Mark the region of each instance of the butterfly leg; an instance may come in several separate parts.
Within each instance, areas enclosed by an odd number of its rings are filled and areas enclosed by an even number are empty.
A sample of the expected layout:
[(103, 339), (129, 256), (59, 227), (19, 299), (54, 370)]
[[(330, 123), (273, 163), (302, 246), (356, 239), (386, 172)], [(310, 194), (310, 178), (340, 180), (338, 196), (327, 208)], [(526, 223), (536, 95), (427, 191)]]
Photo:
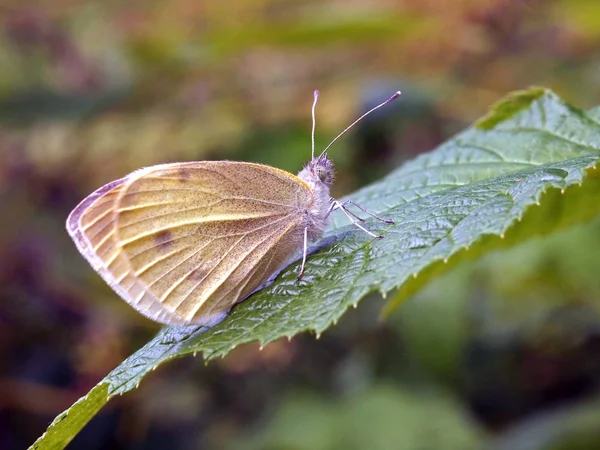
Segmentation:
[(344, 204), (334, 200), (333, 204), (337, 205), (331, 210), (339, 209), (343, 210), (341, 211), (346, 215), (353, 225), (357, 227), (366, 233), (375, 238), (380, 239), (384, 237), (380, 235), (376, 235), (369, 231), (358, 223), (354, 218), (356, 215), (352, 213), (346, 208)]
[(298, 280), (301, 280), (305, 270), (305, 267), (307, 256), (308, 230), (307, 226), (304, 229), (304, 236), (303, 253), (302, 262), (300, 272), (298, 276)]
[(343, 204), (336, 200), (332, 198), (330, 199), (331, 203), (326, 216), (327, 218), (331, 213), (337, 209), (342, 208), (346, 210), (346, 212), (350, 214), (355, 218), (362, 222), (366, 221), (365, 220), (344, 207), (344, 204)]
[(356, 219), (364, 223), (365, 219), (352, 212), (352, 211), (346, 208), (345, 205), (342, 205), (341, 208), (346, 212), (350, 214)]
[(388, 220), (378, 216), (375, 214), (369, 211), (360, 205), (351, 200), (346, 200), (339, 205), (343, 208), (348, 204), (350, 204), (356, 207), (365, 213), (378, 220), (385, 223), (389, 224), (393, 224), (394, 222), (390, 220)]
[(330, 198), (330, 202), (331, 202), (327, 212), (326, 217), (330, 217), (329, 216), (333, 211), (339, 207), (339, 202), (333, 198)]

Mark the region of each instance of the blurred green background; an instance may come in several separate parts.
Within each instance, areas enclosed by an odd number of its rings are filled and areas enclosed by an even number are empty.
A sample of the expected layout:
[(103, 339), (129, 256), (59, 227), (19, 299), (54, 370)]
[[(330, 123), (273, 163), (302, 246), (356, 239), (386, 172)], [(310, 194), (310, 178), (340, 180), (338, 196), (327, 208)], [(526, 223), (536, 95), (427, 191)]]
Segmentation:
[[(63, 0), (0, 1), (0, 449), (24, 449), (42, 433), (53, 418), (91, 388), (118, 363), (153, 336), (159, 327), (137, 314), (113, 293), (77, 252), (63, 227), (67, 214), (84, 196), (103, 184), (143, 166), (174, 161), (225, 159), (255, 161), (297, 172), (310, 156), (310, 107), (314, 88), (322, 91), (317, 110), (317, 147), (321, 148), (358, 115), (400, 89), (403, 98), (366, 119), (330, 151), (338, 172), (333, 195), (342, 195), (376, 179), (405, 160), (430, 149), (484, 114), (489, 105), (510, 91), (536, 84), (550, 87), (573, 104), (586, 108), (600, 104), (600, 3), (596, 0), (230, 0), (103, 1)], [(592, 223), (460, 266), (409, 301), (386, 323), (377, 319), (384, 300), (370, 297), (321, 337), (304, 335), (270, 344), (261, 351), (256, 344), (242, 347), (220, 361), (205, 366), (199, 358), (186, 358), (166, 365), (147, 378), (136, 392), (112, 400), (69, 446), (73, 449), (432, 449), (600, 449), (600, 219)]]

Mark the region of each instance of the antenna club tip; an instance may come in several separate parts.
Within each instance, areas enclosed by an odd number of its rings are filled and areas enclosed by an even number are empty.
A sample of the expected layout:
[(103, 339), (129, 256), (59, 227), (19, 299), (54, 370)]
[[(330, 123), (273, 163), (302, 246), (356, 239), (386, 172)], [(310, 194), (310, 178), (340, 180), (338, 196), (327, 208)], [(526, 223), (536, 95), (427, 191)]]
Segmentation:
[(397, 90), (394, 94), (390, 99), (390, 100), (394, 100), (401, 96), (401, 91)]
[(313, 92), (315, 98), (319, 96), (319, 90), (314, 90), (314, 94)]

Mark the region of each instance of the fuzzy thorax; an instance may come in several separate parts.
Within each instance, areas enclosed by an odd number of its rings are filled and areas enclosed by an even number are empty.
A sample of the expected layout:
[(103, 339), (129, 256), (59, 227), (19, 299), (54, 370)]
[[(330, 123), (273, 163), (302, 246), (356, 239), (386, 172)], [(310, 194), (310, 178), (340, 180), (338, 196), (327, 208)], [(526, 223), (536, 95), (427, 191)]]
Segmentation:
[(313, 242), (320, 238), (324, 231), (329, 220), (328, 216), (330, 204), (330, 187), (333, 182), (334, 176), (334, 170), (333, 163), (324, 155), (313, 159), (298, 173), (298, 177), (307, 183), (313, 194), (314, 203), (304, 211), (305, 228), (307, 228), (309, 241)]

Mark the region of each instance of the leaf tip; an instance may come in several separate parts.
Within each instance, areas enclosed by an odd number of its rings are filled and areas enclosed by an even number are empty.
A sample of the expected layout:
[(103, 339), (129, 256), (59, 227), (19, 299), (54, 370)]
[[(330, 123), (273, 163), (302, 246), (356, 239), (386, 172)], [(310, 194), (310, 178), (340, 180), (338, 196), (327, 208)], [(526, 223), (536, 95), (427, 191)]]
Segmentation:
[(484, 130), (489, 130), (493, 128), (498, 124), (508, 119), (520, 111), (530, 106), (531, 103), (549, 92), (546, 88), (538, 87), (534, 86), (526, 90), (517, 91), (510, 94), (492, 106), (487, 114), (475, 123), (475, 127)]

